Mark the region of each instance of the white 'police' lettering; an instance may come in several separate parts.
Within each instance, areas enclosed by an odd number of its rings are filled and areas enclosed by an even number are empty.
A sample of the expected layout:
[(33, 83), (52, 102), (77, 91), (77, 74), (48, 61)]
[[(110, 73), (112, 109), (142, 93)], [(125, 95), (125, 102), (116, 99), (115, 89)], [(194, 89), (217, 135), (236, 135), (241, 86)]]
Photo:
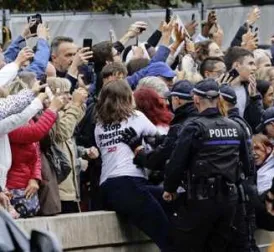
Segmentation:
[(210, 138), (217, 137), (217, 138), (224, 137), (238, 137), (238, 134), (237, 129), (233, 128), (230, 128), (226, 129), (209, 129)]

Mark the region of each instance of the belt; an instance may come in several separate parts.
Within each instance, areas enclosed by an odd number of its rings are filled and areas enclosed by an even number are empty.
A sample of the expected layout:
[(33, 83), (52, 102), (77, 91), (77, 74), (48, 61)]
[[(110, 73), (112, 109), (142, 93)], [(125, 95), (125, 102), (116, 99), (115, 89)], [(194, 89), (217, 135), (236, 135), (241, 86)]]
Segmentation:
[(214, 199), (221, 200), (230, 196), (234, 196), (238, 194), (238, 190), (236, 185), (233, 183), (228, 182), (223, 180), (223, 179), (212, 177), (214, 178), (203, 178), (199, 179), (198, 183), (193, 184), (190, 189), (191, 190), (191, 194), (193, 199), (201, 200), (210, 199)]

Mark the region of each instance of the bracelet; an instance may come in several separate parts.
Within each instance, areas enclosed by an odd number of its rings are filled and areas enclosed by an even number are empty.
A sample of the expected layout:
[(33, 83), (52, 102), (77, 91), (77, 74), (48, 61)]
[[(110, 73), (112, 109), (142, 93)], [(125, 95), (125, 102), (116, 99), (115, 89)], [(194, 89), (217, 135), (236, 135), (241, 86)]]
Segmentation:
[(144, 146), (141, 145), (137, 147), (134, 151), (135, 156), (142, 150), (144, 149)]

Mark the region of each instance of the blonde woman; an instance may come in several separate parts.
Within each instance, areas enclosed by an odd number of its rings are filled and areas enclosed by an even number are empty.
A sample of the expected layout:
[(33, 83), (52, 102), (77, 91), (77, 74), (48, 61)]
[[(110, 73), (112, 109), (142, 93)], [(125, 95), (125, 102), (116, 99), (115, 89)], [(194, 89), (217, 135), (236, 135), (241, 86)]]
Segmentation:
[(85, 111), (85, 102), (87, 98), (87, 94), (86, 90), (80, 88), (74, 91), (74, 92), (71, 96), (70, 92), (71, 84), (67, 79), (63, 78), (50, 77), (46, 80), (49, 86), (52, 91), (53, 95), (61, 95), (64, 101), (67, 105), (58, 114), (58, 118), (53, 128), (52, 133), (53, 140), (58, 146), (61, 150), (66, 156), (69, 161), (71, 168), (71, 172), (65, 180), (59, 184), (59, 194), (61, 202), (61, 213), (71, 213), (80, 211), (78, 201), (79, 203), (80, 197), (78, 187), (76, 165), (76, 151), (75, 153), (76, 146), (73, 137), (74, 132), (75, 128), (80, 121), (84, 115)]
[(262, 67), (264, 68), (260, 68), (256, 73), (256, 79), (258, 80), (262, 80), (271, 82), (271, 84), (274, 88), (274, 67)]

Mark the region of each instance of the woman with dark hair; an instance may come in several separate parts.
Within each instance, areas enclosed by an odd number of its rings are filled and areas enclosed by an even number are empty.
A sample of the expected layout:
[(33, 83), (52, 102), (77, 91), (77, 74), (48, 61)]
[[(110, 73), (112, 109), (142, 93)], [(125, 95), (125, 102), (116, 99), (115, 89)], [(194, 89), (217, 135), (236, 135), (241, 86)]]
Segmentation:
[(136, 166), (133, 161), (135, 155), (128, 145), (122, 142), (122, 136), (126, 128), (134, 128), (137, 133), (136, 138), (143, 136), (154, 136), (157, 131), (156, 127), (150, 122), (144, 114), (134, 109), (134, 99), (129, 85), (123, 80), (110, 82), (102, 87), (95, 110), (95, 115), (97, 122), (95, 130), (95, 139), (101, 153), (102, 165), (102, 170), (100, 180), (100, 184), (104, 207), (109, 210), (113, 210), (124, 216), (152, 239), (162, 251), (170, 251), (168, 241), (169, 221), (162, 207), (154, 196), (154, 192), (158, 197), (162, 193), (161, 189), (149, 186), (146, 177), (145, 170)]
[(271, 86), (271, 82), (262, 80), (257, 80), (257, 89), (262, 96), (263, 100), (264, 109), (266, 109), (273, 106), (274, 100), (273, 101), (274, 95), (274, 89), (272, 85)]
[(210, 40), (206, 40), (206, 41), (199, 42), (195, 44), (196, 56), (198, 61), (202, 62), (204, 60), (208, 57), (223, 57), (224, 55), (222, 51), (218, 45), (214, 41)]
[(139, 89), (134, 92), (134, 96), (136, 104), (136, 108), (140, 111), (144, 113), (151, 122), (156, 126), (159, 133), (162, 134), (167, 134), (169, 127), (169, 125), (172, 119), (172, 114), (168, 109), (166, 104), (162, 97), (159, 96), (153, 89), (149, 88), (142, 88), (140, 89)]

